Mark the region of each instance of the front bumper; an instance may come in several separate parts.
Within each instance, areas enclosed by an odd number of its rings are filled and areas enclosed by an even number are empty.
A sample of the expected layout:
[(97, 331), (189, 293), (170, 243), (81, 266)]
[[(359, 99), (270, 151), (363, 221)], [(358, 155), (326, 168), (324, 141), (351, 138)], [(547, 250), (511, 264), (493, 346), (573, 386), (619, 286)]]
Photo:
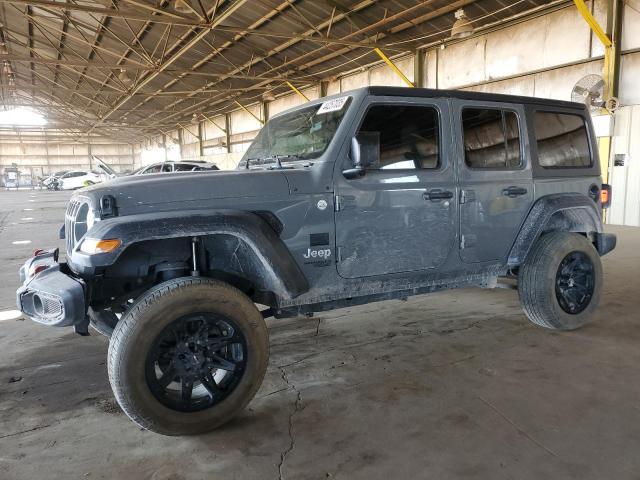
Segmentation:
[[(16, 291), (17, 308), (33, 320), (44, 325), (61, 327), (81, 324), (86, 318), (85, 284), (81, 279), (74, 277), (66, 264), (58, 262), (58, 251), (56, 249), (38, 253), (23, 265), (20, 270), (20, 279), (23, 285)], [(46, 266), (46, 268), (36, 273), (41, 268)]]

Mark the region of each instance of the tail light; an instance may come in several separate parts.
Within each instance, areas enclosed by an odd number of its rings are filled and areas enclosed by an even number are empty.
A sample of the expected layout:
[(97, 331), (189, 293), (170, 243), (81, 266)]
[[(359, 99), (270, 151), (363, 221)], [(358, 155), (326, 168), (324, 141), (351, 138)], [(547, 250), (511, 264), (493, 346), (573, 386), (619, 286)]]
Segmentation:
[(610, 206), (611, 202), (611, 186), (608, 184), (602, 184), (602, 187), (600, 191), (600, 201), (602, 208), (607, 208)]

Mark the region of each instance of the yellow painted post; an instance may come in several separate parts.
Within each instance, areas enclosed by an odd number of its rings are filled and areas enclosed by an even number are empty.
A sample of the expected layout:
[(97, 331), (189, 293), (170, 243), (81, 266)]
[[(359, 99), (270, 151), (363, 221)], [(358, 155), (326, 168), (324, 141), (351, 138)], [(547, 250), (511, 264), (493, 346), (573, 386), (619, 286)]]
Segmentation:
[(240, 101), (234, 100), (235, 103), (243, 110), (250, 115), (255, 119), (261, 124), (264, 124), (264, 121), (262, 120), (254, 114), (248, 109), (239, 102)]
[(373, 49), (383, 61), (399, 76), (408, 87), (414, 88), (415, 86), (404, 74), (393, 62), (393, 61), (386, 56), (383, 51), (378, 48)]
[(300, 96), (306, 100), (304, 101), (309, 101), (309, 98), (291, 83), (292, 82), (286, 81), (286, 84), (296, 93)]
[[(575, 5), (581, 15), (604, 46), (605, 50), (603, 72), (603, 78), (606, 86), (605, 97), (607, 99), (613, 97), (615, 92), (616, 64), (616, 51), (619, 47), (618, 42), (618, 32), (614, 36), (615, 43), (607, 34), (598, 23), (583, 0), (574, 0)], [(608, 180), (608, 168), (611, 151), (611, 136), (601, 137), (598, 141), (598, 151), (600, 160), (602, 180), (606, 184)], [(603, 213), (603, 221), (606, 221), (606, 210)], [(615, 13), (620, 16), (620, 11)]]
[(602, 43), (606, 47), (612, 47), (612, 42), (595, 18), (591, 13), (589, 9), (583, 0), (573, 0), (579, 12)]

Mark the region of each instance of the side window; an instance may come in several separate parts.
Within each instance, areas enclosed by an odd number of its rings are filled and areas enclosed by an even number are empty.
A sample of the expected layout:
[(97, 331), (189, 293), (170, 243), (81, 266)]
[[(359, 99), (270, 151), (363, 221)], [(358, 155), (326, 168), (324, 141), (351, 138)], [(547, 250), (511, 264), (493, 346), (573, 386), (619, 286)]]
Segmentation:
[(161, 171), (164, 173), (168, 173), (172, 172), (173, 168), (173, 165), (171, 164), (163, 164), (162, 167)]
[(496, 109), (464, 108), (462, 112), (462, 123), (466, 165), (471, 168), (480, 169), (484, 168), (493, 169), (512, 169), (520, 167), (521, 161), (520, 134), (517, 115), (511, 111)]
[(193, 165), (187, 164), (175, 164), (174, 169), (175, 167), (175, 171), (181, 171), (179, 172), (190, 171), (194, 171), (198, 169), (198, 167)]
[(377, 105), (369, 109), (358, 133), (369, 132), (379, 133), (380, 141), (380, 161), (378, 165), (373, 165), (367, 168), (374, 170), (409, 169), (434, 169), (440, 166), (439, 147), (439, 117), (438, 112), (434, 107), (393, 105)]
[(584, 119), (578, 115), (540, 111), (536, 111), (534, 123), (537, 142), (538, 162), (544, 168), (587, 168), (592, 166), (592, 162), (587, 131)]
[(149, 167), (142, 173), (145, 174), (159, 173), (161, 169), (162, 164), (157, 164)]

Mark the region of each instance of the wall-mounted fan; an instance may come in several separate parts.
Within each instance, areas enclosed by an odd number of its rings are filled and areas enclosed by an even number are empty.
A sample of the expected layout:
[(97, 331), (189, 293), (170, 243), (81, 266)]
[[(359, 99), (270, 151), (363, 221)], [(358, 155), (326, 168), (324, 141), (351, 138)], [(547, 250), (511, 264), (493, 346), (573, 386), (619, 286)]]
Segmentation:
[(595, 74), (591, 74), (583, 77), (576, 83), (572, 90), (571, 99), (574, 102), (584, 103), (591, 112), (595, 113), (604, 108), (611, 114), (620, 107), (619, 101), (616, 97), (604, 98), (604, 93), (606, 85), (602, 76)]

